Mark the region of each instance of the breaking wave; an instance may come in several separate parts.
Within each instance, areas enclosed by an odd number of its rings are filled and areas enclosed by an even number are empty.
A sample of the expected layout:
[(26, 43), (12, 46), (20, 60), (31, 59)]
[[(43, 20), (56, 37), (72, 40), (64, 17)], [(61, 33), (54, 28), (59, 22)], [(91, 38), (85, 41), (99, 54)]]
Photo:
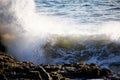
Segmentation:
[(72, 19), (64, 17), (53, 16), (43, 15), (36, 9), (34, 0), (0, 0), (0, 37), (2, 38), (3, 44), (7, 46), (7, 49), (8, 53), (12, 54), (15, 58), (22, 61), (25, 60), (33, 61), (38, 64), (41, 63), (50, 63), (54, 64), (61, 63), (69, 63), (83, 61), (88, 62), (86, 63), (94, 62), (101, 66), (106, 66), (112, 69), (115, 69), (112, 67), (116, 67), (117, 64), (117, 68), (113, 71), (120, 71), (118, 66), (120, 66), (120, 59), (119, 61), (120, 55), (120, 41), (119, 43), (120, 37), (120, 32), (119, 28), (120, 26), (120, 22), (118, 21), (111, 21), (94, 24), (76, 24)]

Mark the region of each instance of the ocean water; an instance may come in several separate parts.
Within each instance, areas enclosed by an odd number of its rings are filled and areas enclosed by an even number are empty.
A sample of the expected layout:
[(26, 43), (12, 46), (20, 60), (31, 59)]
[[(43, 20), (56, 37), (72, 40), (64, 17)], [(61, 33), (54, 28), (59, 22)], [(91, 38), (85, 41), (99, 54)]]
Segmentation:
[(70, 63), (84, 61), (87, 63), (89, 63), (93, 62), (97, 64), (102, 67), (106, 67), (109, 68), (115, 72), (120, 73), (120, 0), (14, 0), (16, 1), (10, 0), (0, 0), (0, 36), (2, 39), (3, 44), (7, 46), (8, 53), (9, 53), (14, 56), (17, 60), (24, 61), (32, 61), (38, 64), (44, 63), (45, 64), (57, 64)]
[(77, 23), (86, 23), (84, 24), (93, 23), (99, 23), (99, 24), (103, 22), (114, 21), (120, 21), (119, 16), (120, 18), (120, 1), (118, 0), (113, 0), (115, 1), (111, 0), (36, 0), (36, 5), (39, 12), (44, 15), (45, 14), (52, 16), (58, 16), (64, 18), (64, 17), (71, 18), (73, 20)]
[(118, 0), (72, 0), (36, 0), (36, 5), (38, 13), (39, 13), (42, 15), (46, 15), (52, 17), (56, 17), (62, 20), (60, 21), (62, 21), (65, 19), (77, 26), (75, 26), (77, 30), (78, 29), (80, 30), (75, 33), (72, 33), (72, 35), (67, 35), (67, 33), (63, 34), (65, 35), (55, 35), (54, 38), (56, 42), (53, 43), (49, 42), (44, 46), (45, 52), (48, 57), (49, 55), (49, 58), (48, 59), (54, 63), (70, 63), (74, 62), (85, 61), (88, 63), (94, 62), (98, 64), (100, 66), (110, 68), (118, 72), (120, 71), (120, 46), (119, 40), (120, 34), (119, 35), (120, 29), (119, 31), (120, 23), (120, 1)]

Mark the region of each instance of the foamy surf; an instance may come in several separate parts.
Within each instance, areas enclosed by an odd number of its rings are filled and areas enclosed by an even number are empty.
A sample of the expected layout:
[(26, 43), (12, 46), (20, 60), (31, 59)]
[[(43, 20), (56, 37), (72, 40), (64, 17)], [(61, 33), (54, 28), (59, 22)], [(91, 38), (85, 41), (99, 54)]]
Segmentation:
[[(14, 56), (19, 60), (26, 60), (33, 61), (36, 63), (64, 63), (62, 62), (68, 63), (80, 61), (92, 62), (91, 61), (98, 63), (99, 61), (99, 65), (103, 65), (105, 63), (110, 63), (109, 59), (115, 57), (119, 56), (119, 45), (120, 29), (119, 31), (120, 22), (118, 21), (103, 22), (98, 24), (80, 24), (76, 24), (72, 19), (66, 18), (61, 18), (58, 16), (54, 17), (54, 16), (41, 15), (37, 10), (35, 6), (36, 6), (34, 0), (14, 0), (16, 1), (10, 0), (0, 0), (0, 34), (2, 38), (3, 42), (7, 47), (8, 53), (10, 53)], [(118, 58), (117, 61), (112, 61), (115, 62), (119, 62)], [(103, 60), (100, 58), (104, 56)], [(108, 55), (111, 54), (110, 56)]]

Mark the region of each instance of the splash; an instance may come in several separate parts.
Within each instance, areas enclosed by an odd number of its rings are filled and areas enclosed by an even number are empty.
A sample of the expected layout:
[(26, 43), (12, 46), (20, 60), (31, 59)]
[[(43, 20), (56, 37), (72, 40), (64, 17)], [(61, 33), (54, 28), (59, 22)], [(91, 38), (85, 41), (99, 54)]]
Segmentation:
[(105, 25), (102, 25), (101, 32), (102, 33), (110, 37), (112, 41), (113, 40), (119, 42), (120, 36), (120, 32), (119, 25), (120, 27), (120, 22), (116, 22), (113, 21), (109, 22), (103, 24)]
[[(16, 59), (21, 60), (28, 60), (36, 62), (38, 61), (38, 59), (42, 60), (44, 63), (44, 54), (41, 53), (44, 53), (40, 46), (44, 44), (48, 40), (46, 40), (50, 33), (51, 34), (62, 34), (69, 31), (70, 32), (68, 27), (64, 27), (67, 26), (63, 21), (63, 23), (59, 23), (52, 18), (54, 17), (42, 16), (44, 15), (39, 15), (36, 11), (34, 0), (14, 0), (16, 1), (10, 0), (0, 0), (0, 34), (2, 38), (3, 42), (8, 48), (8, 53), (10, 53), (16, 57)], [(38, 57), (39, 55), (39, 58), (35, 59), (33, 58), (37, 56)], [(39, 46), (39, 51), (35, 49), (38, 49)], [(60, 25), (63, 24), (65, 25)], [(40, 60), (39, 62), (41, 62)], [(52, 21), (53, 20), (55, 21)]]
[[(35, 6), (36, 6), (34, 0), (0, 0), (0, 34), (2, 38), (3, 42), (8, 48), (8, 53), (10, 53), (16, 57), (16, 59), (21, 60), (28, 60), (33, 61), (37, 63), (43, 63), (47, 61), (47, 58), (45, 54), (44, 56), (44, 51), (42, 48), (42, 46), (46, 44), (49, 40), (53, 42), (52, 43), (56, 41), (53, 36), (56, 35), (57, 37), (62, 36), (70, 36), (68, 37), (74, 36), (78, 37), (80, 36), (84, 36), (84, 37), (93, 35), (92, 39), (99, 39), (101, 38), (95, 38), (95, 36), (100, 35), (105, 35), (110, 36), (110, 40), (118, 40), (120, 36), (120, 32), (118, 28), (119, 28), (120, 24), (119, 22), (110, 22), (97, 25), (93, 24), (87, 24), (89, 25), (83, 24), (76, 24), (71, 20), (66, 18), (62, 19), (58, 17), (54, 17), (42, 15), (38, 13)], [(70, 43), (69, 44), (66, 40), (65, 42), (64, 40), (65, 44), (69, 45)], [(92, 38), (84, 38), (86, 39), (90, 39)], [(72, 40), (71, 43), (73, 42)]]

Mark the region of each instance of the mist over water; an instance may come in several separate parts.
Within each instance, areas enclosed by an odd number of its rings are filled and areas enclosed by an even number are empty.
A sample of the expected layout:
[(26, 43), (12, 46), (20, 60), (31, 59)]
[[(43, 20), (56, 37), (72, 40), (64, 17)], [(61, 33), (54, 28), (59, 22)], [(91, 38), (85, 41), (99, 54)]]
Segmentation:
[[(119, 60), (120, 56), (120, 50), (119, 52), (120, 46), (119, 42), (120, 36), (120, 22), (119, 18), (120, 16), (119, 6), (120, 2), (117, 0), (114, 1), (110, 0), (80, 0), (83, 1), (77, 0), (64, 0), (66, 1), (60, 0), (44, 0), (46, 1), (40, 0), (0, 0), (0, 36), (2, 39), (3, 44), (7, 46), (7, 51), (17, 59), (21, 61), (27, 60), (29, 61), (33, 61), (38, 64), (41, 63), (68, 63), (80, 61), (93, 62), (95, 62), (99, 64), (104, 66), (110, 63), (116, 62), (120, 62)], [(108, 55), (111, 54), (110, 56)]]

